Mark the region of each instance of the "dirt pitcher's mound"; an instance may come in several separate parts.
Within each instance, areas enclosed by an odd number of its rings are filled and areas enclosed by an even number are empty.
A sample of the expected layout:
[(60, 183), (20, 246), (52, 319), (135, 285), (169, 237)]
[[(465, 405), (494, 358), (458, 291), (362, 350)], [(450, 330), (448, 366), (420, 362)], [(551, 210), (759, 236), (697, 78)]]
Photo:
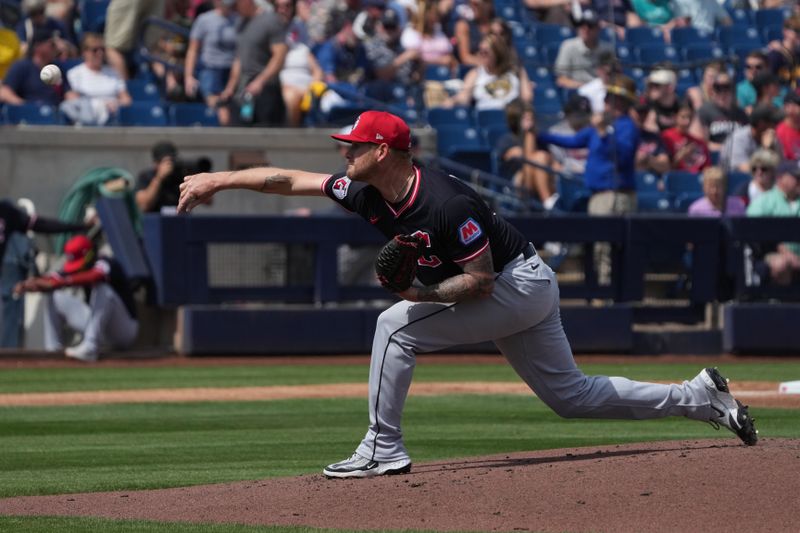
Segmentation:
[(702, 531), (706, 533), (740, 531), (797, 532), (800, 528), (800, 506), (796, 505), (800, 488), (800, 440), (764, 439), (756, 447), (745, 447), (733, 439), (602, 446), (531, 452), (420, 464), (408, 475), (356, 480), (328, 480), (319, 475), (161, 490), (28, 497), (0, 500), (0, 513), (7, 515), (66, 515), (173, 521), (289, 525), (355, 529), (418, 529), (448, 531), (637, 532)]

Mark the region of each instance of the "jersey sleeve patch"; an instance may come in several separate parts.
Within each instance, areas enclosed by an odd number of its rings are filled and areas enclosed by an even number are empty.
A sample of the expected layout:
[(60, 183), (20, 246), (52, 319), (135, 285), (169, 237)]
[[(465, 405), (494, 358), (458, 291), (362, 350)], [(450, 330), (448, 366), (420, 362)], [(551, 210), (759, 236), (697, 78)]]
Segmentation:
[(332, 185), (332, 191), (334, 195), (337, 199), (342, 200), (347, 196), (351, 181), (347, 176), (341, 176), (343, 177), (336, 178)]
[(475, 241), (483, 235), (483, 231), (479, 224), (474, 219), (470, 217), (458, 227), (458, 238), (462, 245), (467, 245)]

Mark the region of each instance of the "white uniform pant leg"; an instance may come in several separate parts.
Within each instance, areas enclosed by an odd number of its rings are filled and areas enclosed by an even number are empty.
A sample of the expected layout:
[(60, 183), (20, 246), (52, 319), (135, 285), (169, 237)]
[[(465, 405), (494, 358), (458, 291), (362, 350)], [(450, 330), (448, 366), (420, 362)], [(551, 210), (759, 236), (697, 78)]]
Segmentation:
[(89, 306), (82, 298), (74, 294), (68, 289), (61, 289), (45, 295), (44, 335), (45, 349), (51, 351), (58, 351), (63, 350), (64, 346), (63, 332), (66, 324), (72, 331), (84, 332), (88, 325), (91, 313)]
[[(711, 414), (710, 401), (706, 387), (699, 378), (680, 384), (660, 384), (633, 381), (623, 377), (587, 376), (577, 367), (560, 318), (559, 293), (554, 273), (546, 267), (539, 273), (550, 282), (541, 286), (543, 280), (532, 279), (528, 282), (541, 287), (534, 299), (543, 303), (539, 308), (548, 310), (535, 324), (515, 334), (494, 341), (518, 374), (540, 398), (559, 415), (566, 417), (631, 419), (647, 419), (671, 416), (683, 416), (700, 420), (708, 420)], [(525, 268), (515, 270), (513, 278), (525, 283), (523, 276), (528, 274)]]
[(106, 345), (116, 348), (127, 348), (134, 342), (138, 333), (138, 321), (131, 317), (121, 299), (108, 283), (100, 283), (93, 287), (90, 300), (91, 317), (84, 334), (84, 344), (95, 349)]

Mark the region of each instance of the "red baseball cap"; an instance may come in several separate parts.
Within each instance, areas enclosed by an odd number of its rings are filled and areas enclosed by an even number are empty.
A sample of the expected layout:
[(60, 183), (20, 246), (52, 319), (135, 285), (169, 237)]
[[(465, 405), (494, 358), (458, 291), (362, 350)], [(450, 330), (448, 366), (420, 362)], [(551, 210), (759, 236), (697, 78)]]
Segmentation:
[(410, 128), (400, 117), (387, 112), (377, 111), (366, 111), (357, 118), (349, 134), (337, 134), (330, 136), (337, 140), (350, 143), (354, 142), (380, 144), (386, 143), (390, 148), (409, 151), (411, 143)]
[(83, 235), (79, 235), (70, 239), (65, 243), (64, 250), (67, 260), (63, 267), (64, 272), (70, 274), (82, 270), (91, 259), (92, 253), (94, 247), (90, 239)]

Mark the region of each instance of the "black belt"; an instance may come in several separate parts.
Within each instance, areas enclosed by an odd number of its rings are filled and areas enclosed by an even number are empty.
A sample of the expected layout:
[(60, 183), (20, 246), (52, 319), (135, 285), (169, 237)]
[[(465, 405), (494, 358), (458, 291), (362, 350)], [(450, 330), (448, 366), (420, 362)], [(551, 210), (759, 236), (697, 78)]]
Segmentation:
[(529, 242), (526, 247), (522, 250), (522, 254), (525, 259), (529, 259), (537, 255), (536, 252), (535, 248), (532, 243)]

